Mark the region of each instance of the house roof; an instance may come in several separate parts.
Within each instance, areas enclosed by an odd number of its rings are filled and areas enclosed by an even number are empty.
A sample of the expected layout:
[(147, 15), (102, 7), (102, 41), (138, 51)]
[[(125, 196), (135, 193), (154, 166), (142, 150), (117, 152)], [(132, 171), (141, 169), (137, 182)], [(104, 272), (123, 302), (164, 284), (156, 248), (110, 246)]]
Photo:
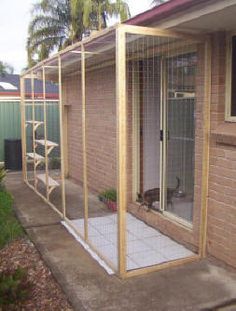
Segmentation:
[(197, 0), (199, 1), (193, 0), (168, 0), (170, 1), (166, 2), (154, 7), (153, 8), (135, 16), (125, 21), (125, 24), (136, 25), (144, 26), (149, 25), (154, 22), (158, 19), (163, 19), (169, 17), (169, 16), (179, 12), (193, 7), (193, 6), (201, 4), (201, 3), (206, 4), (206, 3), (212, 1), (210, 0)]
[(164, 3), (138, 15), (124, 22), (129, 25), (160, 27), (163, 29), (169, 29), (173, 28), (184, 32), (195, 33), (210, 33), (216, 31), (231, 31), (235, 29), (236, 0), (170, 0)]
[[(0, 75), (0, 97), (19, 97), (20, 95), (20, 75), (16, 74), (6, 74), (4, 75)], [(50, 82), (46, 82), (46, 98), (49, 99), (58, 99), (58, 86), (54, 83)], [(42, 80), (34, 79), (34, 88), (35, 98), (43, 98), (43, 82)], [(30, 79), (25, 79), (25, 91), (26, 97), (30, 97), (31, 95), (31, 83)]]

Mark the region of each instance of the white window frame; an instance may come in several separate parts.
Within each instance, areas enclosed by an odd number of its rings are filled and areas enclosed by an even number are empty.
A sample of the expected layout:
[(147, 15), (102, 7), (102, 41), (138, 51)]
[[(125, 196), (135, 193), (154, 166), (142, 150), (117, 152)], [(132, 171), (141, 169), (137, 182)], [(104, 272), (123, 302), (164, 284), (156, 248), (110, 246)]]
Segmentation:
[(228, 34), (226, 38), (226, 70), (225, 89), (225, 121), (232, 122), (236, 122), (236, 116), (232, 116), (231, 114), (232, 98), (232, 37), (235, 36), (236, 36), (236, 32), (232, 32)]

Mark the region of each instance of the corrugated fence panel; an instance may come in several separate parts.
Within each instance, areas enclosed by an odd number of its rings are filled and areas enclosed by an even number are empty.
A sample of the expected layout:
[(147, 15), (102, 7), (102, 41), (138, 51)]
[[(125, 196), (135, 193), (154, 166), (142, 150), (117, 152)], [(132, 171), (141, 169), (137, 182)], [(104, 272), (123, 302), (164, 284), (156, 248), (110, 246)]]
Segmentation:
[(12, 139), (21, 138), (21, 134), (20, 115), (20, 105), (19, 101), (9, 102), (11, 101), (0, 101), (0, 162), (4, 162), (4, 139)]
[[(0, 162), (4, 162), (4, 139), (17, 138), (21, 138), (21, 129), (20, 106), (20, 101), (0, 101)], [(47, 121), (48, 139), (55, 142), (59, 142), (60, 138), (59, 125), (59, 119), (58, 102), (48, 102), (47, 109)], [(35, 119), (39, 121), (43, 121), (43, 112), (41, 107), (35, 109)], [(27, 130), (27, 149), (32, 147), (32, 134)], [(32, 116), (31, 107), (28, 107), (26, 114), (26, 119), (32, 120)], [(39, 128), (37, 131), (37, 135), (40, 136), (40, 131), (43, 130)], [(53, 155), (57, 157), (57, 154)], [(43, 131), (41, 134), (43, 135)]]

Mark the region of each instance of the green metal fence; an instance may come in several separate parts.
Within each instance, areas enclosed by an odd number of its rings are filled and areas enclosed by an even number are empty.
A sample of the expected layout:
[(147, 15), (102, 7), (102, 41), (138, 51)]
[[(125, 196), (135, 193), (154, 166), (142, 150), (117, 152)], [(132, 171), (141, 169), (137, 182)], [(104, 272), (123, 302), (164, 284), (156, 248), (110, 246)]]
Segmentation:
[[(21, 139), (21, 127), (20, 106), (20, 101), (14, 100), (11, 101), (7, 100), (0, 100), (0, 162), (4, 162), (4, 139)], [(59, 127), (59, 115), (57, 102), (47, 102), (47, 112), (48, 134), (48, 139), (59, 143), (60, 136)], [(41, 109), (35, 110), (35, 120), (42, 120), (42, 113)], [(27, 139), (29, 142), (29, 146), (31, 138), (29, 133)], [(30, 119), (30, 113), (28, 115), (26, 114), (26, 118), (29, 117)]]

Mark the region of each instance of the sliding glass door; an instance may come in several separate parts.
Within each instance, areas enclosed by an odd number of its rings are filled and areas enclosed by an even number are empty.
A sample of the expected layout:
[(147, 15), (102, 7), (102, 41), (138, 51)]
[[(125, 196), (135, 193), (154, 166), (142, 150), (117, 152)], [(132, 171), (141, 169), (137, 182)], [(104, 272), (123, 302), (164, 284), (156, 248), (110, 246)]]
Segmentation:
[(165, 59), (165, 65), (162, 72), (165, 90), (164, 89), (165, 96), (162, 101), (164, 125), (164, 129), (165, 133), (164, 138), (163, 158), (166, 159), (162, 162), (164, 166), (163, 171), (164, 175), (165, 173), (163, 186), (164, 200), (164, 210), (181, 219), (192, 222), (193, 216), (194, 186), (195, 132), (195, 122), (194, 118), (195, 104), (195, 88), (196, 66), (197, 58), (195, 53), (188, 53), (173, 56)]
[[(162, 56), (151, 59), (147, 59), (139, 64), (139, 77), (136, 77), (136, 85), (138, 85), (138, 91), (135, 98), (138, 99), (139, 104), (135, 114), (139, 124), (135, 127), (139, 130), (140, 139), (136, 139), (137, 149), (139, 152), (137, 163), (139, 163), (138, 168), (139, 175), (135, 174), (139, 185), (134, 195), (138, 192), (143, 194), (147, 193), (153, 196), (152, 203), (149, 208), (155, 210), (191, 223), (193, 218), (194, 186), (195, 135), (195, 84), (197, 57), (195, 52), (189, 52), (171, 56)], [(134, 107), (138, 105), (136, 99)]]

